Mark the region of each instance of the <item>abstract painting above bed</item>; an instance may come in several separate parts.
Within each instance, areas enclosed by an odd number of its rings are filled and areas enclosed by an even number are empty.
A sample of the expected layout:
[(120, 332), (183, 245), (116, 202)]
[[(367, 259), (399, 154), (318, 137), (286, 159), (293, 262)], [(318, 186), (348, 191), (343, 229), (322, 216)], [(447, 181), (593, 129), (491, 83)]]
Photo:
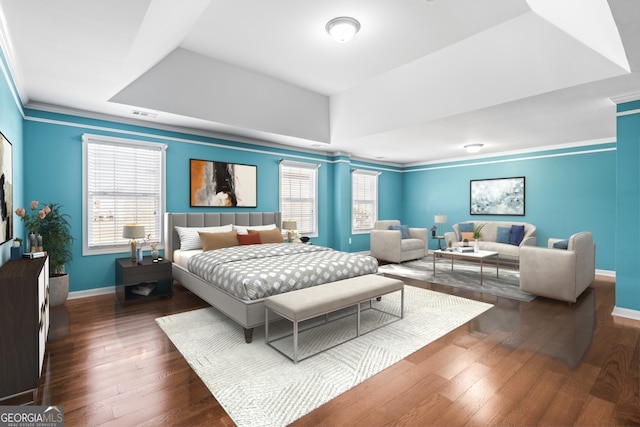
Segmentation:
[(260, 299), (273, 295), (371, 273), (376, 273), (378, 269), (377, 259), (369, 256), (341, 252), (325, 247), (313, 245), (281, 243), (236, 246), (203, 252), (189, 258), (188, 270), (210, 283), (215, 284), (233, 296), (246, 301)]

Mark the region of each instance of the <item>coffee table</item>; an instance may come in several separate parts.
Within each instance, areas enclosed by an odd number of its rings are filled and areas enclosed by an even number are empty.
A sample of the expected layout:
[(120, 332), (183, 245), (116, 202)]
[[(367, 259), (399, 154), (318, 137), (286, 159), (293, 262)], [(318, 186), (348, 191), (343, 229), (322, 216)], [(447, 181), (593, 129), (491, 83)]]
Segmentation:
[(463, 252), (443, 250), (435, 250), (433, 253), (433, 264), (434, 278), (436, 274), (436, 256), (447, 257), (451, 258), (451, 269), (453, 272), (454, 259), (470, 259), (479, 260), (480, 264), (480, 286), (483, 282), (483, 268), (484, 260), (490, 258), (495, 257), (496, 265), (496, 277), (498, 277), (499, 271), (499, 253), (495, 251), (480, 250), (477, 252)]

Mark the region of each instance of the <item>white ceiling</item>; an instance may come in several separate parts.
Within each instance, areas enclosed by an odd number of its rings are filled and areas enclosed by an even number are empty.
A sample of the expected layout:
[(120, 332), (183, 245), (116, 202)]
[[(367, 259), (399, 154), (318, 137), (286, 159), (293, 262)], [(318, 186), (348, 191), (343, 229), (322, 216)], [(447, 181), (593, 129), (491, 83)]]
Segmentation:
[[(0, 0), (2, 17), (0, 39), (23, 102), (29, 107), (59, 111), (74, 110), (134, 118), (133, 110), (157, 114), (156, 118), (141, 118), (153, 126), (169, 125), (228, 135), (235, 139), (260, 141), (401, 164), (417, 164), (465, 157), (464, 144), (484, 143), (483, 155), (581, 143), (615, 141), (615, 105), (610, 99), (640, 94), (640, 0), (190, 0), (184, 3), (171, 0)], [(361, 30), (351, 42), (339, 45), (324, 32), (325, 23), (336, 16), (352, 16), (361, 22)]]

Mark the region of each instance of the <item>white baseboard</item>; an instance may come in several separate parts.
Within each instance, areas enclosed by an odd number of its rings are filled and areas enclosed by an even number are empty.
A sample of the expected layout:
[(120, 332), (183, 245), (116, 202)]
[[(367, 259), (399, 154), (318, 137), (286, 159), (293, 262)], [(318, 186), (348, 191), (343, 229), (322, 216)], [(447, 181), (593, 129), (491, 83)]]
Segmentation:
[(611, 270), (604, 270), (596, 269), (595, 274), (598, 275), (603, 276), (616, 278), (616, 272)]
[(98, 288), (88, 290), (78, 291), (74, 291), (69, 293), (68, 299), (74, 299), (83, 298), (87, 297), (100, 295), (111, 294), (115, 293), (115, 286), (110, 286), (106, 287)]
[(613, 310), (612, 315), (620, 317), (623, 317), (635, 320), (640, 320), (640, 310), (636, 310), (625, 308), (615, 306)]

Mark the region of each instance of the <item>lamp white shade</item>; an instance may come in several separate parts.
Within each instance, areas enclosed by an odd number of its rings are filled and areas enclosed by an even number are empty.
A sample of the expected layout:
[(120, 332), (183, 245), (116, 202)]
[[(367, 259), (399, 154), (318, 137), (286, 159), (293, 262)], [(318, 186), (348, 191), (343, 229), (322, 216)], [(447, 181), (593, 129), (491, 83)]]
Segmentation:
[(438, 214), (439, 215), (435, 215), (434, 220), (435, 223), (439, 224), (443, 224), (447, 222), (447, 218), (446, 215)]
[(349, 17), (338, 17), (331, 20), (327, 23), (325, 28), (328, 34), (336, 41), (340, 43), (345, 43), (351, 40), (360, 29), (360, 23), (356, 19)]
[(145, 237), (145, 229), (143, 225), (133, 224), (127, 224), (123, 226), (123, 233), (122, 237), (125, 238), (134, 239), (141, 238)]
[(297, 221), (295, 220), (283, 220), (282, 227), (283, 229), (288, 230), (296, 230), (297, 228)]

